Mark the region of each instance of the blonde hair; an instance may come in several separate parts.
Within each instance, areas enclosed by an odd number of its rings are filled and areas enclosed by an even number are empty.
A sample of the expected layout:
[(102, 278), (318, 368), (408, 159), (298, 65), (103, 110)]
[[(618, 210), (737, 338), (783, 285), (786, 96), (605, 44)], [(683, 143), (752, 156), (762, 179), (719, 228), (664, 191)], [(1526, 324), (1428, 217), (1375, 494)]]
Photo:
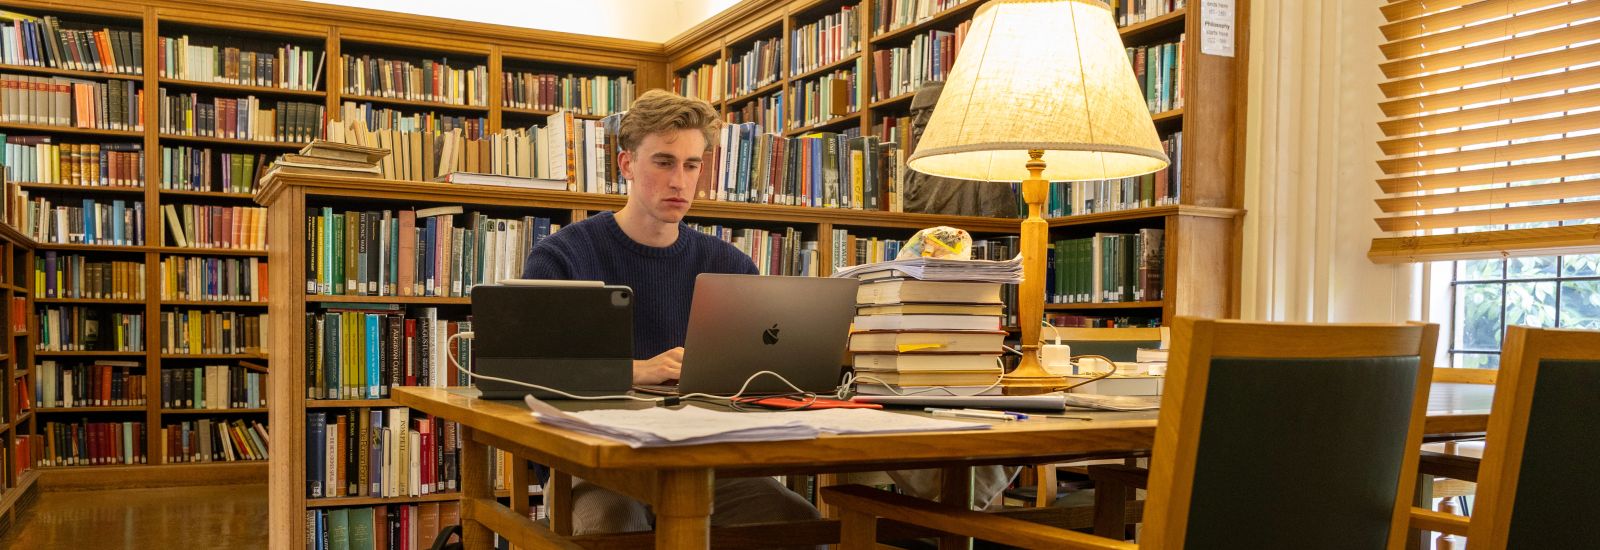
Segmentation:
[(618, 133), (621, 147), (628, 151), (635, 151), (646, 136), (667, 131), (689, 129), (700, 130), (704, 138), (706, 150), (710, 150), (715, 139), (715, 132), (721, 125), (717, 112), (710, 104), (702, 100), (689, 98), (664, 90), (657, 89), (646, 92), (636, 99), (622, 119)]

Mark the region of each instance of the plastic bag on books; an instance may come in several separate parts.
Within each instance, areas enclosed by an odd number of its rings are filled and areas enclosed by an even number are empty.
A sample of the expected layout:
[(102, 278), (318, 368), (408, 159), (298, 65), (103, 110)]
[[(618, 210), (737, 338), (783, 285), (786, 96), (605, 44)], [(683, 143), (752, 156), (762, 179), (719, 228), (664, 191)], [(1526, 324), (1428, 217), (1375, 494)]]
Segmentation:
[(916, 258), (927, 258), (965, 260), (971, 260), (972, 237), (964, 230), (946, 226), (938, 226), (921, 230), (914, 234), (900, 250), (896, 257), (897, 260)]

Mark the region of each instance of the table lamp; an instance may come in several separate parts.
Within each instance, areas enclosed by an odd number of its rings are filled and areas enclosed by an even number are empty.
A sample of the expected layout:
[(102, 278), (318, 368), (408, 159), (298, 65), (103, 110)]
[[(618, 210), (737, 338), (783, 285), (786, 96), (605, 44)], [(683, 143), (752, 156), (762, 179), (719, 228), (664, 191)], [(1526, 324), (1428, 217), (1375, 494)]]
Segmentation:
[(1023, 355), (1018, 367), (1004, 378), (1006, 392), (1015, 394), (1043, 392), (1066, 385), (1065, 380), (1044, 370), (1036, 359), (1043, 313), (1048, 227), (1040, 214), (1049, 181), (1099, 180), (1137, 176), (1163, 169), (1169, 164), (1107, 5), (1099, 0), (990, 0), (978, 10), (917, 148), (908, 160), (908, 168), (935, 176), (982, 181), (1021, 181), (1027, 216), (1020, 226), (1024, 276), (1017, 303)]

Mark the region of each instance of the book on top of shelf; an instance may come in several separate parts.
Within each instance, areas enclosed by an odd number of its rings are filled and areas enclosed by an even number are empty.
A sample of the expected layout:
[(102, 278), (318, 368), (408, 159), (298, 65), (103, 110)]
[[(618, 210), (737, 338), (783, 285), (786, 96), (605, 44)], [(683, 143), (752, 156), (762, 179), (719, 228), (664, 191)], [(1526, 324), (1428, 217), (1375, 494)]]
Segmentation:
[(274, 166), (309, 168), (376, 175), (380, 174), (381, 170), (376, 163), (364, 161), (350, 161), (297, 154), (285, 154), (278, 158)]
[[(374, 164), (391, 154), (390, 150), (375, 147), (371, 147), (330, 139), (317, 139), (309, 143), (300, 150), (299, 154), (305, 157), (355, 163)], [(346, 124), (330, 123), (329, 127), (349, 128)]]
[(529, 177), (525, 177), (457, 171), (446, 174), (436, 179), (436, 181), (447, 183), (498, 186), (532, 189), (567, 190), (567, 181), (563, 179), (549, 179)]

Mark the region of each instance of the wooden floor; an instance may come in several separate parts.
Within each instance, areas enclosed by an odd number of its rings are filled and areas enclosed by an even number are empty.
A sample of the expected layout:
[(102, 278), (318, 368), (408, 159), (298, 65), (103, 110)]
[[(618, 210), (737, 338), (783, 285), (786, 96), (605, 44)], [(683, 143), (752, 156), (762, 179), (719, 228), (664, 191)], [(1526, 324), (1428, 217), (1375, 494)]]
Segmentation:
[(209, 550), (258, 549), (267, 547), (267, 491), (265, 485), (231, 485), (218, 487), (205, 486), (172, 488), (58, 492), (43, 493), (19, 515), (16, 523), (0, 537), (0, 548), (40, 550), (84, 550), (106, 548), (205, 548)]

